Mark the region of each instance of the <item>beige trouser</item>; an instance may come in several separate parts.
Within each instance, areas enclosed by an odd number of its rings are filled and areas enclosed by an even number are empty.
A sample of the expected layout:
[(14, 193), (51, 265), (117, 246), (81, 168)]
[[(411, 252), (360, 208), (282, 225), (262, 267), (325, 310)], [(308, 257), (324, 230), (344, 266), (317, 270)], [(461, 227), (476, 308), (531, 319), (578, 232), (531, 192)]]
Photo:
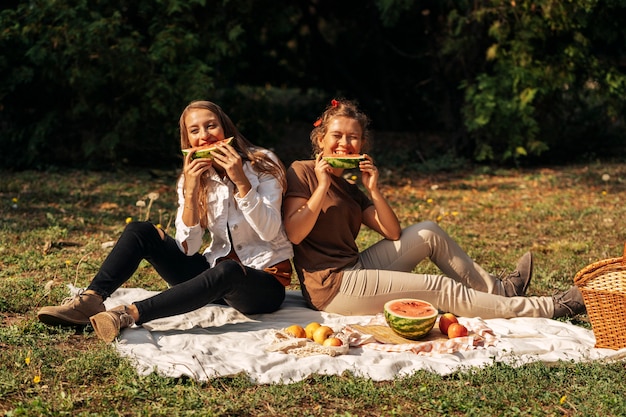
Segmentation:
[[(398, 241), (383, 240), (360, 253), (360, 259), (354, 267), (345, 270), (339, 292), (323, 311), (345, 315), (369, 315), (381, 312), (385, 301), (401, 298), (418, 298), (429, 302), (443, 312), (451, 312), (459, 316), (484, 318), (541, 317), (552, 318), (554, 313), (553, 297), (505, 297), (500, 279), (489, 274), (473, 261), (448, 234), (432, 221), (425, 221), (404, 229)], [(445, 275), (432, 275), (411, 273), (418, 263), (428, 257)]]

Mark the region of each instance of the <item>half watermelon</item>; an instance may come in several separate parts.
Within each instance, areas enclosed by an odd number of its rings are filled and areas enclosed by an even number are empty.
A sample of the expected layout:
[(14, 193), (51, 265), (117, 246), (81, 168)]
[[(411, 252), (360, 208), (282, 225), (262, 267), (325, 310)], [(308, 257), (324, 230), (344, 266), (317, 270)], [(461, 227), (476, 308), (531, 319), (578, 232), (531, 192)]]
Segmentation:
[(342, 155), (328, 156), (324, 156), (323, 159), (327, 161), (330, 166), (336, 168), (341, 168), (345, 169), (358, 168), (360, 161), (366, 160), (363, 155), (355, 154), (349, 155)]
[[(229, 137), (229, 138), (219, 141), (213, 143), (209, 146), (198, 150), (192, 155), (192, 159), (207, 158), (212, 159), (212, 152), (216, 150), (222, 143), (228, 144), (230, 145), (234, 139), (233, 137)], [(182, 152), (185, 157), (189, 153), (189, 149), (183, 149)]]
[(387, 322), (391, 329), (399, 335), (407, 339), (416, 340), (426, 335), (433, 328), (438, 316), (438, 310), (431, 304), (425, 301), (417, 299), (397, 299), (387, 302), (384, 306), (384, 315)]

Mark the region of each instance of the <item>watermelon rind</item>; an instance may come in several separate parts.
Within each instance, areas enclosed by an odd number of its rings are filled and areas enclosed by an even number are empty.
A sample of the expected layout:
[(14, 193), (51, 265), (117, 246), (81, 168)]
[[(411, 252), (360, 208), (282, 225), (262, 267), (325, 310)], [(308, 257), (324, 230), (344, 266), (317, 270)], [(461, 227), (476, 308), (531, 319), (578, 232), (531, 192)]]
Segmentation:
[[(212, 152), (218, 147), (214, 146), (211, 146), (211, 147), (203, 149), (198, 150), (192, 155), (192, 159), (207, 158), (212, 159)], [(223, 141), (219, 141), (230, 145), (233, 141), (233, 137), (228, 137), (230, 138), (224, 139)], [(189, 149), (183, 149), (182, 152), (185, 157), (189, 152)]]
[[(417, 340), (427, 335), (434, 326), (438, 315), (438, 310), (431, 304), (425, 301), (417, 299), (398, 299), (390, 301), (385, 304), (383, 309), (385, 318), (389, 326), (394, 332), (400, 336), (410, 340)], [(394, 313), (389, 307), (395, 303), (410, 303), (417, 302), (427, 304), (432, 308), (433, 314), (423, 317), (410, 317)]]
[(344, 156), (323, 156), (324, 160), (326, 160), (331, 167), (338, 168), (348, 169), (355, 168), (359, 167), (359, 162), (366, 159), (361, 155), (353, 155), (349, 156), (348, 155)]

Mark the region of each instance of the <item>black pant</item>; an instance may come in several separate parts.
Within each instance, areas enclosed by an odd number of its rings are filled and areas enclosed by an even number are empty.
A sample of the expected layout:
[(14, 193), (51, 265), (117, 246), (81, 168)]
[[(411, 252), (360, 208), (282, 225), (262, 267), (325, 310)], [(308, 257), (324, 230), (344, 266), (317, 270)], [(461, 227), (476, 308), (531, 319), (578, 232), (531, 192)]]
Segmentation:
[(115, 246), (107, 257), (88, 288), (107, 298), (133, 275), (142, 259), (146, 259), (171, 287), (161, 293), (142, 301), (133, 303), (138, 309), (140, 317), (139, 324), (155, 319), (190, 312), (209, 303), (223, 300), (229, 305), (245, 314), (269, 313), (277, 310), (283, 302), (285, 295), (285, 288), (274, 276), (266, 272), (244, 266), (233, 260), (222, 261), (211, 269), (205, 257), (198, 253), (188, 257), (179, 249), (174, 239), (167, 235), (162, 239), (154, 225), (148, 222), (131, 222), (126, 227)]

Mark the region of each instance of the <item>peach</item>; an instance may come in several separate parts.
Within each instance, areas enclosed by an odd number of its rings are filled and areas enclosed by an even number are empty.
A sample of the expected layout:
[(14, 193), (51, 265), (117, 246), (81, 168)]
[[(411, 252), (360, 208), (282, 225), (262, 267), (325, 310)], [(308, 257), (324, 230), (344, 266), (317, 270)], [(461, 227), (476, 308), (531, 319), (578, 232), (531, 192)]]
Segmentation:
[(323, 341), (323, 346), (342, 346), (343, 342), (339, 338), (335, 337), (329, 337)]
[(285, 333), (287, 333), (297, 338), (306, 338), (306, 334), (305, 329), (300, 326), (301, 325), (293, 324), (285, 329)]
[(462, 337), (464, 337), (468, 335), (468, 329), (463, 325), (459, 323), (453, 323), (448, 327), (448, 331), (447, 334), (449, 338)]

